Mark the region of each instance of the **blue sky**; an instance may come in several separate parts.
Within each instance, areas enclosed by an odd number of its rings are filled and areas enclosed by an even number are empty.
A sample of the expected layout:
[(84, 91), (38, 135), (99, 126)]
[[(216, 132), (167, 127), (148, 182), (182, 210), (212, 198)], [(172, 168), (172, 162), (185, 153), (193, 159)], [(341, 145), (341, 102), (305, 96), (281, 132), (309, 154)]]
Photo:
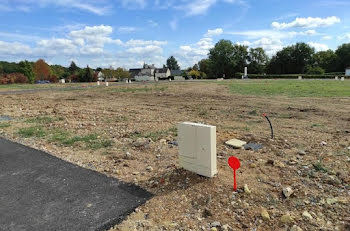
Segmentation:
[(0, 60), (17, 61), (25, 59), (34, 61), (43, 57), (49, 64), (60, 64), (66, 66), (73, 60), (80, 66), (105, 67), (109, 66), (130, 68), (140, 66), (144, 62), (161, 66), (170, 55), (174, 55), (178, 60), (181, 67), (186, 68), (206, 57), (209, 50), (219, 39), (228, 39), (235, 43), (242, 44), (252, 47), (263, 47), (270, 56), (284, 47), (301, 41), (308, 43), (317, 50), (336, 49), (340, 44), (350, 42), (350, 0), (344, 0), (98, 0), (0, 0)]

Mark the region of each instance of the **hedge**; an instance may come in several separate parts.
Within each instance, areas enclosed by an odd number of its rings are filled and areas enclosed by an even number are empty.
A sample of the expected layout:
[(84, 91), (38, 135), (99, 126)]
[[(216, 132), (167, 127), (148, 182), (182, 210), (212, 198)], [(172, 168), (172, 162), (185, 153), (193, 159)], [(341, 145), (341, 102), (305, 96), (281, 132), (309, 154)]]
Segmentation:
[[(253, 79), (277, 79), (275, 78), (284, 79), (298, 79), (300, 75), (304, 79), (333, 79), (337, 76), (340, 78), (342, 77), (349, 78), (350, 78), (350, 76), (345, 76), (344, 73), (341, 75), (335, 75), (326, 74), (320, 75), (312, 74), (279, 74), (281, 75), (275, 74), (265, 74), (267, 75), (261, 74), (248, 74), (248, 78)], [(240, 79), (245, 74), (241, 73), (236, 73), (234, 77)]]

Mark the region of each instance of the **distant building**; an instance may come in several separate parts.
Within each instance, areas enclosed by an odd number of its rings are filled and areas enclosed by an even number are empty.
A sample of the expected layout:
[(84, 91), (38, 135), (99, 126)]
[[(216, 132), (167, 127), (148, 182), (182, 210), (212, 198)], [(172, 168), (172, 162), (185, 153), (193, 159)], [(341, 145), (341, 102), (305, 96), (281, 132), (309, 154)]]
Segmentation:
[(144, 64), (143, 68), (138, 68), (130, 69), (129, 71), (131, 78), (135, 80), (136, 81), (155, 81), (169, 79), (169, 78), (171, 75), (170, 69), (166, 68), (156, 68), (154, 64), (150, 65), (146, 64)]
[(350, 76), (350, 67), (347, 67), (345, 71), (345, 76)]
[(98, 72), (97, 76), (97, 80), (100, 81), (104, 81), (104, 74), (102, 72)]
[(185, 80), (185, 77), (183, 77), (184, 71), (180, 70), (171, 70), (171, 78), (174, 80)]

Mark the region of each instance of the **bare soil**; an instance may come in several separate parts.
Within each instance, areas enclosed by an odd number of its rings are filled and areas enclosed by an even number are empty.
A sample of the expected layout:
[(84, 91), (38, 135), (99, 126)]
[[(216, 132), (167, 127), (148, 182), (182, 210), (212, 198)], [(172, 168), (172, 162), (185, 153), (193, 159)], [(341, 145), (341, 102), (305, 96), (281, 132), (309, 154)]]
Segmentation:
[[(153, 198), (134, 212), (122, 223), (111, 230), (300, 230), (345, 230), (350, 230), (350, 138), (350, 98), (294, 98), (278, 96), (270, 97), (245, 96), (231, 93), (226, 84), (207, 83), (162, 83), (151, 85), (138, 84), (65, 91), (46, 91), (17, 95), (0, 95), (0, 115), (10, 116), (13, 120), (6, 126), (0, 126), (0, 136), (43, 150), (65, 160), (119, 179), (137, 184), (154, 194)], [(176, 140), (176, 123), (185, 121), (198, 122), (217, 126), (218, 175), (210, 179), (196, 175), (180, 168), (178, 162), (178, 146), (168, 143)], [(99, 134), (98, 139), (107, 139), (113, 142), (110, 146), (89, 149), (83, 142), (64, 144), (50, 139), (50, 132), (55, 129), (65, 130), (75, 135)], [(223, 143), (232, 138), (263, 144), (263, 149), (256, 151), (230, 148)], [(238, 192), (233, 192), (233, 174), (226, 161), (231, 155), (237, 156), (241, 161), (241, 167), (238, 171)], [(47, 131), (43, 136), (24, 138), (19, 132), (20, 128), (40, 127)], [(269, 115), (275, 129), (275, 139), (270, 139), (269, 123), (261, 116), (262, 112)], [(48, 117), (53, 119), (45, 122), (29, 123), (28, 119)], [(293, 194), (287, 199), (281, 191), (288, 186), (292, 188)], [(265, 208), (270, 218), (262, 218), (262, 212)], [(244, 183), (248, 186), (251, 193), (243, 192)], [(305, 216), (306, 210), (312, 218)]]

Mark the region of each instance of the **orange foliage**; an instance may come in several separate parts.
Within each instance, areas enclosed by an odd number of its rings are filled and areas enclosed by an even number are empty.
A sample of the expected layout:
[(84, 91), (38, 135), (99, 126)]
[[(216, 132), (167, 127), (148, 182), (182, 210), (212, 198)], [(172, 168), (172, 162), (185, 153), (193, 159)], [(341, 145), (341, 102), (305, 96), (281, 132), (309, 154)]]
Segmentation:
[(22, 83), (27, 83), (28, 81), (27, 77), (25, 76), (21, 73), (10, 73), (12, 74), (7, 74), (0, 76), (0, 84), (5, 84)]
[(50, 68), (48, 64), (42, 59), (39, 59), (34, 65), (35, 80), (49, 80), (50, 74)]

